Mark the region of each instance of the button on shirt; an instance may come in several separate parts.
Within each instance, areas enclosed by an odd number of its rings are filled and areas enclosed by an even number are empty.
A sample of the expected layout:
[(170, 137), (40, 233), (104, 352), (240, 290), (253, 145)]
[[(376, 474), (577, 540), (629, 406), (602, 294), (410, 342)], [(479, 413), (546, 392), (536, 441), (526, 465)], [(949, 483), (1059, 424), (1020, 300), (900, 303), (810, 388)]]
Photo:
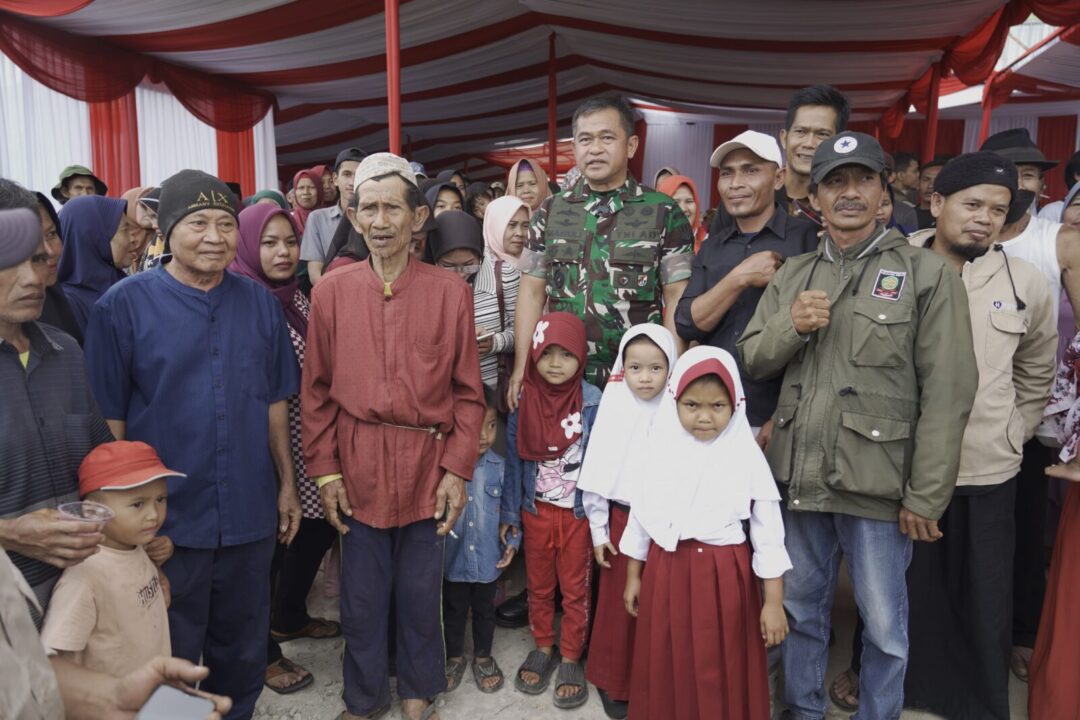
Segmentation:
[(188, 475), (184, 478), (169, 478), (169, 513), (162, 532), (182, 547), (207, 549), (256, 541), (274, 534), (277, 525), (276, 478), (269, 451), (268, 406), (299, 392), (299, 371), (280, 303), (265, 289), (249, 280), (226, 272), (221, 283), (207, 292), (180, 283), (161, 266), (115, 284), (96, 304), (87, 330), (86, 361), (90, 384), (106, 418), (126, 420), (126, 439), (145, 441), (157, 450), (166, 466)]
[[(95, 446), (113, 439), (87, 384), (82, 351), (72, 337), (50, 326), (34, 322), (22, 325), (31, 347), (25, 369), (16, 348), (9, 343), (0, 341), (0, 386), (3, 390), (0, 402), (0, 519), (12, 519), (30, 512), (78, 499), (77, 470), (83, 458)], [(46, 607), (51, 591), (62, 571), (55, 566), (12, 552), (11, 559), (34, 590), (42, 607)]]
[(785, 258), (813, 251), (818, 246), (817, 226), (803, 218), (792, 218), (777, 205), (768, 223), (757, 234), (742, 234), (735, 220), (728, 215), (728, 222), (710, 234), (694, 259), (690, 280), (676, 310), (675, 321), (678, 334), (686, 341), (694, 341), (726, 350), (736, 358), (748, 401), (747, 417), (751, 425), (757, 427), (767, 422), (775, 409), (782, 382), (780, 377), (762, 381), (754, 380), (747, 371), (735, 346), (755, 311), (765, 288), (749, 287), (742, 291), (733, 305), (711, 332), (700, 329), (693, 322), (691, 308), (693, 300), (710, 290), (749, 256), (758, 252), (773, 251)]

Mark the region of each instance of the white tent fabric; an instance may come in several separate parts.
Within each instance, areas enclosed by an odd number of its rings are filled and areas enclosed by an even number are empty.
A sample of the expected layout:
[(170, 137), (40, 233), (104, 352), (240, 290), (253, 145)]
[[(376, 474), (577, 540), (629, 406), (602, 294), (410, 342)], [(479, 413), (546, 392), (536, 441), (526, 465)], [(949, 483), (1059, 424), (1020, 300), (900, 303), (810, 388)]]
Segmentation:
[(215, 130), (196, 118), (181, 105), (179, 101), (163, 88), (145, 83), (136, 88), (136, 100), (139, 128), (140, 171), (143, 185), (156, 185), (166, 178), (183, 169), (196, 169), (212, 174), (217, 173), (217, 144)]
[(71, 164), (93, 165), (88, 105), (47, 88), (27, 75), (6, 57), (0, 54), (0, 138), (0, 176), (13, 180), (30, 189), (43, 191), (47, 196), (56, 182), (62, 169)]
[(278, 167), (273, 113), (268, 113), (253, 129), (255, 165), (255, 177), (256, 187), (248, 190), (249, 194), (263, 189), (275, 189), (279, 188), (278, 175)]
[[(957, 37), (964, 35), (1001, 7), (1007, 0), (910, 0), (860, 4), (856, 13), (827, 0), (738, 0), (667, 5), (650, 0), (488, 0), (411, 0), (400, 5), (404, 131), (418, 144), (414, 159), (429, 163), (447, 155), (446, 146), (461, 146), (461, 153), (483, 153), (511, 140), (538, 141), (546, 134), (531, 130), (546, 120), (547, 67), (549, 35), (556, 35), (559, 96), (614, 90), (670, 107), (717, 115), (740, 107), (748, 113), (782, 107), (793, 89), (814, 82), (830, 82), (848, 94), (858, 112), (874, 119), (898, 100)], [(272, 91), (281, 117), (276, 119), (281, 164), (293, 166), (327, 160), (327, 149), (357, 143), (372, 151), (384, 146), (385, 106), (384, 20), (380, 3), (358, 3), (354, 0), (322, 0), (310, 14), (283, 0), (192, 1), (166, 7), (166, 0), (96, 0), (70, 15), (33, 20), (82, 35), (106, 35), (109, 42)], [(497, 127), (489, 138), (457, 142), (461, 123)], [(217, 24), (229, 22), (237, 29), (235, 36), (219, 34)], [(158, 17), (151, 32), (139, 18)], [(293, 35), (286, 30), (290, 21), (299, 26)]]

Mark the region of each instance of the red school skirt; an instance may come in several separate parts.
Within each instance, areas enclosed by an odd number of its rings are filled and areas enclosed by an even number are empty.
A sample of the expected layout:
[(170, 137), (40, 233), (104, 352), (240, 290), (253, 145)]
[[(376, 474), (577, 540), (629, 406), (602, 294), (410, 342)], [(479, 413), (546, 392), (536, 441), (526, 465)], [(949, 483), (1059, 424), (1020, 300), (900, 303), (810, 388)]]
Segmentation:
[[(629, 699), (636, 619), (626, 611), (623, 597), (626, 585), (628, 557), (621, 553), (615, 557), (608, 556), (611, 568), (599, 568), (599, 590), (594, 623), (591, 636), (586, 674), (588, 680), (617, 700)], [(625, 508), (614, 504), (610, 506), (609, 527), (612, 544), (617, 548), (628, 521), (628, 513)]]
[(682, 541), (672, 553), (654, 544), (649, 553), (640, 596), (629, 708), (630, 720), (768, 720), (770, 713), (765, 645), (760, 633), (761, 604), (759, 582), (752, 572), (748, 545), (713, 546), (693, 541)]

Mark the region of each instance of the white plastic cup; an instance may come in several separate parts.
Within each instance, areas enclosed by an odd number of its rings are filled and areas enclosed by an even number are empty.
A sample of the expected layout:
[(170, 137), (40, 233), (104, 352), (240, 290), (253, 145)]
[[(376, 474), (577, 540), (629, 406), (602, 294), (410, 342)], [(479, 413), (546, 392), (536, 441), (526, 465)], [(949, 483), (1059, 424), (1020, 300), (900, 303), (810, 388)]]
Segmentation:
[(108, 507), (102, 504), (91, 501), (77, 501), (60, 504), (57, 509), (63, 519), (92, 523), (106, 523), (115, 517), (115, 513)]

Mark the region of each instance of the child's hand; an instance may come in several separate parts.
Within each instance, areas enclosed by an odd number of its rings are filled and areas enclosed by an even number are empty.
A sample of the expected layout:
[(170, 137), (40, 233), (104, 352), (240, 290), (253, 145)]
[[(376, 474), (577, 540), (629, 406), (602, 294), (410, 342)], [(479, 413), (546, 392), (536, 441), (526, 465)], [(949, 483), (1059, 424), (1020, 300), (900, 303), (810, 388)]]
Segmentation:
[(508, 532), (512, 538), (517, 539), (519, 535), (520, 531), (516, 526), (505, 523), (500, 523), (499, 528), (499, 536), (501, 544), (508, 547), (510, 543), (507, 536)]
[(155, 565), (160, 566), (170, 559), (174, 552), (174, 543), (168, 536), (156, 536), (144, 546), (145, 551)]
[(500, 560), (496, 564), (496, 569), (503, 569), (509, 566), (516, 553), (516, 549), (513, 546), (507, 545)]
[(596, 561), (600, 566), (610, 569), (611, 565), (609, 561), (605, 560), (604, 553), (606, 549), (613, 557), (619, 555), (614, 545), (609, 541), (601, 545), (594, 546), (594, 553)]
[(640, 590), (641, 590), (641, 582), (640, 578), (628, 577), (624, 593), (624, 601), (627, 612), (634, 617), (638, 616)]
[(763, 607), (760, 618), (760, 626), (763, 639), (767, 647), (772, 647), (780, 644), (786, 637), (788, 633), (788, 621), (782, 603), (766, 602)]

